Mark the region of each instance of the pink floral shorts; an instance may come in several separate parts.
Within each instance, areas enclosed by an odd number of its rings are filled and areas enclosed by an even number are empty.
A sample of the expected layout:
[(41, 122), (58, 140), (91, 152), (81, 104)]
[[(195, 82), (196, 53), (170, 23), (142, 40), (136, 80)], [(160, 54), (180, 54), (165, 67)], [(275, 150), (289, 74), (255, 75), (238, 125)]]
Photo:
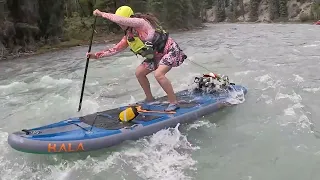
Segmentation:
[(169, 37), (166, 44), (164, 51), (161, 55), (161, 53), (156, 54), (155, 59), (155, 61), (151, 62), (146, 61), (148, 60), (144, 60), (142, 63), (146, 69), (153, 71), (156, 70), (159, 65), (166, 65), (172, 67), (176, 67), (181, 65), (187, 57), (180, 48), (178, 44), (171, 38)]

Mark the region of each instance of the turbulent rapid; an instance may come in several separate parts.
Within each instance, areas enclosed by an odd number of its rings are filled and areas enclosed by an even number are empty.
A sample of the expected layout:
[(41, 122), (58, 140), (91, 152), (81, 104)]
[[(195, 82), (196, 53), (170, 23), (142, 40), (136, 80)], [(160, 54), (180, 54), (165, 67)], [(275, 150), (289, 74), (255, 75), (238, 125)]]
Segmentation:
[[(87, 47), (77, 47), (62, 51), (8, 61), (0, 62), (0, 135), (0, 179), (8, 180), (19, 179), (84, 179), (158, 179), (174, 180), (199, 179), (240, 179), (244, 180), (285, 179), (297, 180), (304, 179), (318, 179), (320, 158), (319, 126), (318, 121), (320, 115), (316, 112), (319, 108), (320, 82), (319, 68), (320, 62), (320, 38), (319, 27), (311, 25), (291, 24), (216, 24), (200, 30), (181, 33), (172, 35), (189, 57), (182, 66), (173, 69), (168, 75), (176, 91), (188, 88), (195, 77), (208, 71), (194, 63), (199, 64), (216, 73), (228, 75), (231, 80), (248, 88), (248, 93), (242, 101), (240, 105), (225, 109), (187, 125), (180, 124), (175, 128), (165, 129), (136, 141), (129, 141), (114, 147), (93, 152), (73, 154), (47, 155), (28, 154), (13, 150), (7, 143), (7, 135), (22, 128), (31, 128), (69, 118), (117, 107), (143, 99), (144, 95), (134, 75), (135, 69), (142, 60), (128, 51), (118, 55), (90, 62), (81, 112), (77, 112), (85, 64)], [(155, 96), (166, 95), (150, 73), (151, 88)], [(112, 46), (113, 44), (93, 45), (93, 51)]]

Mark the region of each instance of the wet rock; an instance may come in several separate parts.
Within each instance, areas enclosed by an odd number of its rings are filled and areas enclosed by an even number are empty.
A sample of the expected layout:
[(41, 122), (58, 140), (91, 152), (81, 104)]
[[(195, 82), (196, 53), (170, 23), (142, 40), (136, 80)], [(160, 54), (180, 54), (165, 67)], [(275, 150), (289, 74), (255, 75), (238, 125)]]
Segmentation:
[(20, 40), (20, 44), (19, 42), (18, 45), (27, 46), (30, 44), (35, 44), (35, 38), (39, 33), (39, 28), (36, 26), (31, 25), (26, 23), (16, 23), (15, 25), (16, 35), (17, 33), (16, 37)]
[(268, 0), (262, 0), (260, 3), (259, 7), (258, 8), (258, 14), (259, 14), (258, 18), (258, 22), (268, 23), (271, 22), (270, 17), (269, 8), (269, 4)]
[(59, 38), (55, 36), (52, 36), (48, 38), (46, 42), (46, 44), (53, 45), (57, 44), (61, 41), (60, 40)]
[(5, 58), (8, 54), (8, 52), (4, 45), (3, 46), (2, 42), (0, 42), (0, 60), (6, 59)]
[(9, 21), (4, 21), (3, 25), (2, 26), (1, 42), (2, 42), (4, 46), (10, 49), (14, 48), (15, 40), (16, 33), (15, 28), (13, 23)]
[(12, 51), (13, 54), (20, 54), (18, 53), (23, 52), (23, 47), (18, 45), (17, 47), (16, 45)]
[(293, 1), (292, 1), (288, 3), (288, 16), (290, 19), (298, 16), (301, 11), (301, 9), (298, 4), (297, 2)]
[[(254, 0), (239, 0), (237, 4), (237, 13), (235, 18), (239, 21), (250, 21), (250, 18), (254, 22), (260, 23), (261, 22), (267, 23), (271, 23), (275, 21), (294, 21), (301, 20), (301, 16), (303, 16), (309, 20), (311, 16), (311, 5), (314, 3), (320, 3), (320, 0), (291, 0), (287, 1), (283, 0), (257, 0), (257, 2)], [(206, 9), (206, 15), (203, 20), (207, 22), (216, 22), (218, 18), (217, 8), (214, 6), (210, 9)], [(226, 11), (227, 14), (230, 14), (230, 12)], [(250, 11), (257, 11), (258, 12), (252, 12)], [(252, 9), (250, 8), (255, 7)]]
[(208, 22), (215, 22), (216, 20), (216, 10), (215, 5), (214, 7), (206, 11), (206, 19), (204, 19)]

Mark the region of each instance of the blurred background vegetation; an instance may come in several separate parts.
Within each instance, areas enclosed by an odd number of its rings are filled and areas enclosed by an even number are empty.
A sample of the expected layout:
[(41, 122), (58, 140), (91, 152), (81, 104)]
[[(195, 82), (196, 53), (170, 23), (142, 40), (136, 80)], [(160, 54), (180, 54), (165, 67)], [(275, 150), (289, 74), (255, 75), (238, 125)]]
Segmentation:
[[(114, 13), (116, 9), (122, 5), (128, 5), (132, 7), (135, 12), (150, 12), (156, 15), (162, 23), (164, 27), (170, 30), (187, 30), (196, 27), (200, 27), (203, 22), (207, 21), (207, 17), (210, 10), (214, 12), (215, 22), (222, 22), (227, 20), (229, 22), (235, 22), (239, 21), (239, 17), (243, 17), (243, 21), (249, 21), (253, 22), (257, 20), (259, 15), (259, 8), (262, 2), (266, 1), (271, 20), (288, 20), (288, 4), (291, 0), (0, 0), (0, 59), (8, 54), (33, 51), (38, 50), (40, 46), (43, 49), (49, 49), (56, 46), (72, 46), (83, 43), (88, 43), (92, 29), (93, 17), (92, 12), (96, 9), (106, 12), (110, 12)], [(116, 24), (102, 18), (98, 18), (97, 21), (95, 38), (107, 39), (108, 35), (112, 36), (123, 33)], [(320, 19), (320, 0), (310, 0), (314, 1), (310, 12), (300, 15), (300, 21), (316, 20)], [(306, 0), (292, 0), (301, 2)]]

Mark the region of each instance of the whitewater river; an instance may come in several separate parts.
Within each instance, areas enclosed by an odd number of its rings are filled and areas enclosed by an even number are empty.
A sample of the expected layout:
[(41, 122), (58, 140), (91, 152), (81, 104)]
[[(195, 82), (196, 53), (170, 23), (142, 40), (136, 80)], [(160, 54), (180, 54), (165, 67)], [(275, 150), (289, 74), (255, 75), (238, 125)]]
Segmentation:
[[(9, 61), (0, 61), (0, 179), (7, 180), (35, 179), (40, 180), (94, 180), (106, 179), (115, 180), (136, 180), (140, 179), (161, 180), (208, 180), (216, 179), (223, 180), (318, 180), (320, 176), (320, 127), (319, 123), (320, 115), (320, 26), (292, 24), (278, 25), (264, 24), (221, 24), (211, 25), (201, 30), (172, 35), (186, 53), (190, 60), (205, 66), (214, 72), (228, 75), (231, 80), (248, 88), (248, 92), (243, 103), (226, 109), (188, 125), (181, 125), (176, 128), (161, 131), (151, 136), (92, 153), (86, 153), (62, 155), (42, 155), (22, 153), (12, 149), (7, 142), (8, 133), (55, 122), (70, 117), (82, 115), (115, 107), (140, 100), (145, 97), (134, 75), (134, 70), (141, 60), (128, 51), (113, 57), (90, 62), (84, 99), (81, 112), (77, 112), (85, 64), (85, 53), (89, 47), (78, 47), (52, 53)], [(208, 72), (187, 60), (182, 66), (173, 70), (168, 75), (177, 91), (189, 87), (195, 75)], [(165, 95), (151, 74), (150, 76), (153, 92), (156, 96)], [(113, 46), (109, 45), (94, 45), (92, 51)]]

